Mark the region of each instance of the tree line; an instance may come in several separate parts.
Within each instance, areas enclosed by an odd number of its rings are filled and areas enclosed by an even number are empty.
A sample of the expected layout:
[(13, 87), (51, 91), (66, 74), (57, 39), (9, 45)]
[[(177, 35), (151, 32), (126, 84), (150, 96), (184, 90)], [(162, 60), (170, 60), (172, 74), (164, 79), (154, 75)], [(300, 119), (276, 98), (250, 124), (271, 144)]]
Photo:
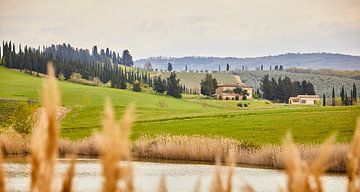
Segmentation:
[(269, 75), (265, 75), (261, 80), (260, 88), (262, 93), (262, 97), (269, 100), (287, 103), (289, 98), (294, 96), (301, 95), (315, 95), (315, 92), (314, 87), (312, 83), (305, 80), (301, 82), (297, 81), (292, 82), (290, 78), (286, 76), (283, 80), (280, 76), (278, 80), (274, 78), (269, 79)]
[[(346, 106), (350, 105), (354, 105), (357, 101), (357, 88), (354, 82), (352, 88), (350, 91), (350, 95), (346, 94), (348, 93), (345, 89), (343, 85), (340, 92), (341, 105)], [(331, 105), (334, 106), (336, 105), (336, 99), (335, 90), (334, 86), (332, 90)], [(326, 96), (327, 95), (323, 94), (323, 106), (325, 106), (327, 105), (326, 100)]]
[[(68, 44), (51, 45), (50, 47), (34, 48), (27, 46), (22, 47), (21, 45), (18, 46), (18, 50), (15, 49), (16, 45), (12, 42), (3, 41), (2, 47), (2, 51), (0, 54), (1, 60), (5, 67), (9, 68), (20, 69), (19, 70), (32, 75), (46, 74), (47, 70), (47, 62), (51, 60), (56, 70), (56, 75), (58, 79), (60, 77), (66, 80), (70, 79), (72, 75), (76, 74), (82, 78), (91, 81), (98, 78), (103, 83), (111, 83), (112, 88), (127, 89), (129, 84), (133, 85), (133, 91), (141, 91), (141, 84), (147, 84), (155, 89), (154, 86), (154, 80), (157, 81), (159, 77), (152, 77), (146, 71), (132, 68), (122, 67), (118, 64), (122, 64), (126, 66), (132, 66), (133, 64), (132, 57), (127, 49), (123, 51), (122, 57), (117, 53), (108, 49), (101, 49), (99, 54), (97, 46), (93, 46), (92, 54), (86, 49), (81, 49), (75, 48)], [(160, 80), (166, 83), (168, 95), (178, 98), (181, 98), (181, 94), (182, 90), (189, 90), (184, 86), (180, 86), (179, 79), (176, 79), (176, 75), (174, 72), (169, 78)]]

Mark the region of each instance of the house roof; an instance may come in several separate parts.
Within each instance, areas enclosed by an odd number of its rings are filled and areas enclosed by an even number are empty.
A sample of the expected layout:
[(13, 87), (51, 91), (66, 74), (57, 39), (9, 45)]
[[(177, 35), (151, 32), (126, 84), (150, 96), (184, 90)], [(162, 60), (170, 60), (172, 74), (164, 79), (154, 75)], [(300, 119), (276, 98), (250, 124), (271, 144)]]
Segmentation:
[(253, 88), (252, 86), (244, 84), (245, 83), (239, 84), (241, 83), (227, 83), (221, 84), (221, 83), (216, 86), (221, 87), (234, 87), (249, 88)]
[(307, 98), (312, 98), (317, 99), (321, 98), (317, 95), (299, 95), (295, 97), (291, 97), (288, 99), (294, 99)]

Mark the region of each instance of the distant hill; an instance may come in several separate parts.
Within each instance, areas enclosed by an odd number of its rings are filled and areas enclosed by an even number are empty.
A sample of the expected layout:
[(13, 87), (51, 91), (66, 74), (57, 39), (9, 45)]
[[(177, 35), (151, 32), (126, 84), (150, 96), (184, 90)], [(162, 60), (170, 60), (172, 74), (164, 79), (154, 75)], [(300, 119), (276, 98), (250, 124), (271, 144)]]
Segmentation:
[(275, 56), (269, 56), (249, 58), (225, 57), (208, 57), (190, 56), (178, 58), (172, 57), (152, 57), (144, 59), (135, 60), (134, 65), (138, 67), (143, 67), (145, 63), (150, 62), (154, 69), (160, 69), (165, 70), (169, 62), (173, 64), (174, 70), (185, 70), (185, 65), (187, 65), (188, 70), (218, 70), (220, 64), (221, 70), (225, 70), (227, 62), (229, 63), (231, 69), (241, 69), (243, 65), (246, 68), (251, 70), (258, 66), (263, 65), (265, 69), (269, 69), (269, 66), (282, 65), (286, 68), (290, 67), (307, 68), (319, 69), (324, 68), (340, 70), (360, 70), (360, 56), (354, 56), (341, 54), (325, 53), (307, 53), (303, 54), (297, 53), (288, 53)]

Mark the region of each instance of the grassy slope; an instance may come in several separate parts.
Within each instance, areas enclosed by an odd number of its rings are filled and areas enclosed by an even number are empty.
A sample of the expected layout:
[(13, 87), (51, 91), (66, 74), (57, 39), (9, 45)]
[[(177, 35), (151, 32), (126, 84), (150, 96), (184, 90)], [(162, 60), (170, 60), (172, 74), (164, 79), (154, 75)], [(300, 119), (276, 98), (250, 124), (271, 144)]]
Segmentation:
[[(250, 107), (246, 109), (237, 108), (236, 101), (203, 100), (195, 96), (186, 95), (180, 100), (148, 93), (139, 93), (103, 87), (95, 87), (65, 82), (60, 82), (63, 104), (72, 110), (62, 122), (61, 136), (75, 139), (87, 136), (100, 127), (102, 107), (106, 96), (112, 98), (118, 116), (129, 103), (134, 103), (137, 107), (137, 121), (135, 125), (133, 139), (142, 134), (148, 134), (152, 135), (160, 133), (179, 134), (220, 135), (259, 144), (280, 143), (286, 131), (291, 129), (297, 141), (308, 143), (320, 142), (332, 132), (336, 132), (340, 141), (344, 142), (349, 141), (353, 131), (356, 117), (360, 115), (360, 107), (315, 107), (294, 106), (275, 104), (267, 104), (263, 101), (250, 101)], [(0, 97), (11, 98), (38, 98), (43, 79), (29, 76), (0, 67)]]
[[(193, 88), (200, 89), (200, 81), (205, 78), (206, 73), (196, 73), (180, 72), (176, 72), (177, 77), (179, 78), (181, 83), (185, 85), (185, 86), (189, 88)], [(216, 78), (219, 83), (235, 83), (236, 81), (234, 77), (234, 75), (227, 73), (213, 73), (212, 76)], [(171, 74), (168, 72), (162, 72), (161, 75), (163, 77), (167, 77)]]

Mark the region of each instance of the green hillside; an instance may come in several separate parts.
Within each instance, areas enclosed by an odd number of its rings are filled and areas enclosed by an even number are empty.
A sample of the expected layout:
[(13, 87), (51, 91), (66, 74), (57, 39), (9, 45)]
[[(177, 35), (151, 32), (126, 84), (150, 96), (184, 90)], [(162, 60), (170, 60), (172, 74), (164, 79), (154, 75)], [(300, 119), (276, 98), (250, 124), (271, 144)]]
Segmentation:
[[(336, 132), (340, 141), (345, 142), (349, 141), (353, 131), (356, 117), (360, 115), (360, 110), (359, 106), (347, 107), (294, 106), (281, 104), (273, 104), (263, 100), (241, 101), (250, 103), (248, 108), (237, 107), (238, 101), (220, 101), (212, 99), (203, 99), (198, 96), (190, 95), (184, 95), (184, 99), (175, 99), (170, 97), (157, 95), (153, 93), (141, 93), (104, 87), (89, 86), (67, 82), (59, 82), (62, 95), (62, 104), (71, 110), (62, 121), (61, 135), (66, 138), (77, 139), (88, 136), (101, 127), (101, 116), (105, 97), (110, 97), (119, 116), (129, 103), (135, 104), (137, 118), (132, 136), (134, 139), (142, 134), (153, 135), (163, 133), (167, 134), (225, 136), (258, 144), (279, 144), (287, 130), (291, 129), (297, 141), (305, 143), (318, 143), (331, 133)], [(38, 100), (44, 78), (35, 77), (0, 67), (0, 99), (23, 99), (34, 98)]]

